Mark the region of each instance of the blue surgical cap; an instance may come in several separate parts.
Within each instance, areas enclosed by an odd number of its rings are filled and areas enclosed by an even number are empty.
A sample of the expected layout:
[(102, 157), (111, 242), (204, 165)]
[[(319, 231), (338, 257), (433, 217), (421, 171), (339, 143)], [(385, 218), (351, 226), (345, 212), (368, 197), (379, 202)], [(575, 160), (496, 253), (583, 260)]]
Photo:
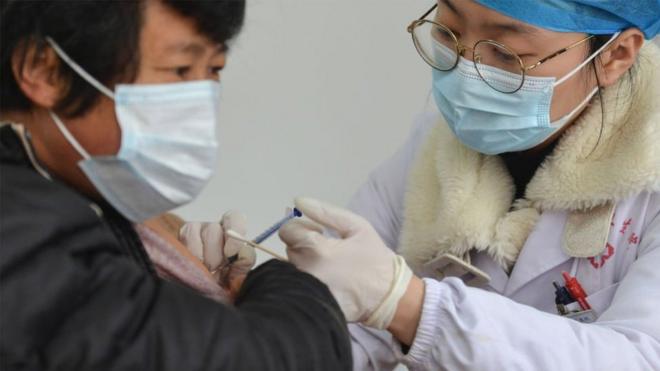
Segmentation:
[(660, 0), (475, 0), (480, 4), (513, 18), (549, 30), (563, 32), (578, 32), (597, 35), (608, 35), (634, 27), (640, 29), (647, 39), (653, 39), (660, 31)]

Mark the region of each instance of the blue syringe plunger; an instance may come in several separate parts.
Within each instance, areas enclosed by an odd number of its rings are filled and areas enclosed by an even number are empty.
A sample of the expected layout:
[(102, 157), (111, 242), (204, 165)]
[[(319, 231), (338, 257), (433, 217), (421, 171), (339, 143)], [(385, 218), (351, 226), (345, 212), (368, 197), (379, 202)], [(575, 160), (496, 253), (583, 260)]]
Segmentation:
[(285, 224), (289, 221), (293, 219), (298, 217), (302, 217), (302, 212), (295, 207), (289, 214), (261, 234), (256, 237), (252, 242), (259, 244), (267, 239), (275, 233)]

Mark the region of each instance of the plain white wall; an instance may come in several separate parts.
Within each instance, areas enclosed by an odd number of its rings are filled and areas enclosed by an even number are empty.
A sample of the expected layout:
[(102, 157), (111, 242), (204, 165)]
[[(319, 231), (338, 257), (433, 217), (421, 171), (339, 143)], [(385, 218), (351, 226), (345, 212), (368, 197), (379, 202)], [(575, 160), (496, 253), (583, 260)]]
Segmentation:
[[(422, 109), (430, 88), (430, 70), (416, 52), (405, 27), (431, 5), (432, 1), (412, 0), (249, 0), (244, 30), (234, 44), (222, 81), (223, 87), (219, 135), (221, 158), (217, 174), (198, 200), (177, 212), (190, 220), (218, 220), (226, 210), (237, 209), (246, 213), (249, 221), (249, 237), (255, 236), (283, 215), (285, 209), (296, 195), (309, 195), (343, 205), (375, 166), (391, 154), (405, 139), (415, 114)], [(264, 244), (279, 247), (279, 239), (275, 237)]]

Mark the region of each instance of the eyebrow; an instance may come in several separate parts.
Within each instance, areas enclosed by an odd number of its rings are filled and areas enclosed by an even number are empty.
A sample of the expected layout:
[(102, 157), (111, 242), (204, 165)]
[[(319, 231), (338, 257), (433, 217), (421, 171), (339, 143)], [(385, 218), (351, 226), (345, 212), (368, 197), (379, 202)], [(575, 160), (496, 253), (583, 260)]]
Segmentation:
[(455, 5), (449, 0), (440, 0), (441, 4), (442, 3), (449, 8), (452, 12), (456, 14), (460, 17), (463, 18), (463, 16), (461, 12), (459, 12)]
[(529, 35), (536, 35), (540, 32), (536, 28), (522, 24), (518, 23), (487, 23), (482, 26), (492, 30), (496, 30), (500, 32), (510, 32)]
[[(198, 56), (204, 54), (205, 48), (202, 44), (194, 42), (180, 42), (166, 47), (166, 52), (180, 52), (185, 54), (189, 54), (194, 56)], [(218, 53), (222, 53), (227, 51), (227, 47), (223, 44), (217, 45), (216, 52)]]

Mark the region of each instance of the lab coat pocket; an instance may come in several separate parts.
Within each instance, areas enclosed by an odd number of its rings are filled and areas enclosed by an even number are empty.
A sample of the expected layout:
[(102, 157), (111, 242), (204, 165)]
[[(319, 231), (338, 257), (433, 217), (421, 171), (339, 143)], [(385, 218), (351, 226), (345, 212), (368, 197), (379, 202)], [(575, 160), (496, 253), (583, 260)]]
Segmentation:
[(609, 286), (599, 290), (587, 296), (586, 299), (587, 301), (598, 317), (607, 310), (610, 306), (615, 293), (618, 287), (618, 282)]

